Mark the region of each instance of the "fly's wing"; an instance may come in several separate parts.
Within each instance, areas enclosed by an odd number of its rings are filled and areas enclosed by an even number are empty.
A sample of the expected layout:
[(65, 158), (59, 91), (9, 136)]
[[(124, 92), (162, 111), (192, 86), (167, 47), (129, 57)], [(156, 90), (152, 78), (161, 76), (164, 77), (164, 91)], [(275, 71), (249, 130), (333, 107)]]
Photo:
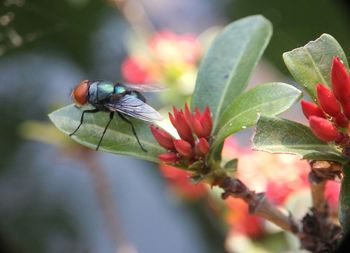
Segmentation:
[(165, 91), (168, 89), (158, 84), (150, 84), (144, 83), (140, 84), (122, 83), (121, 84), (129, 89), (134, 90), (140, 92), (160, 92)]
[(152, 122), (155, 121), (162, 120), (162, 116), (154, 109), (150, 106), (139, 99), (133, 96), (129, 95), (124, 95), (124, 96), (114, 100), (113, 99), (108, 103), (104, 105), (110, 110), (113, 111), (117, 111), (132, 117), (146, 121)]

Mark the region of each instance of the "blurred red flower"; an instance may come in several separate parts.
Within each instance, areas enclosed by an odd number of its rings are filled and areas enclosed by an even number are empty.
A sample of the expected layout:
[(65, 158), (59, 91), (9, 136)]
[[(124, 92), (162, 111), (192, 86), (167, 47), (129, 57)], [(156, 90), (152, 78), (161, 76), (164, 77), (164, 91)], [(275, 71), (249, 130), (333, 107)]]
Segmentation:
[(204, 197), (208, 192), (207, 188), (204, 183), (193, 184), (189, 180), (190, 175), (191, 177), (191, 173), (172, 166), (163, 164), (164, 165), (160, 165), (160, 170), (163, 175), (167, 180), (169, 184), (169, 187), (181, 196), (185, 198), (186, 199), (194, 199), (202, 197)]
[(178, 85), (179, 91), (187, 95), (192, 93), (194, 86), (194, 80), (197, 69), (197, 64), (202, 54), (202, 46), (194, 35), (181, 35), (168, 31), (162, 31), (157, 33), (150, 39), (146, 45), (146, 50), (141, 51), (135, 50), (131, 50), (129, 56), (125, 58), (121, 66), (121, 72), (123, 77), (126, 82), (135, 83), (142, 83), (161, 82), (169, 84), (174, 84)]
[(262, 224), (262, 219), (257, 216), (250, 215), (248, 210), (248, 206), (243, 200), (236, 198), (229, 198), (225, 200), (227, 205), (228, 209), (225, 219), (227, 223), (230, 227), (230, 236), (237, 234), (242, 234), (251, 237), (256, 238), (262, 235), (264, 232)]

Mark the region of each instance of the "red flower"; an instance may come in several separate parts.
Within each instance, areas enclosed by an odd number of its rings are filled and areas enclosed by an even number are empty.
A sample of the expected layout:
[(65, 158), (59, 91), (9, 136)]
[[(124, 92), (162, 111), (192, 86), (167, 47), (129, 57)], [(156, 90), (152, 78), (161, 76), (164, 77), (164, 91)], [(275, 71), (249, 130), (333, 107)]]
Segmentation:
[(132, 83), (146, 83), (150, 81), (149, 70), (144, 66), (136, 59), (135, 58), (127, 57), (129, 58), (125, 58), (121, 66), (121, 71), (125, 81)]
[(203, 160), (210, 150), (210, 134), (213, 126), (211, 114), (209, 109), (207, 106), (202, 114), (196, 106), (195, 108), (195, 112), (192, 114), (187, 104), (185, 104), (185, 110), (179, 110), (175, 107), (173, 107), (173, 114), (169, 112), (169, 117), (172, 124), (176, 129), (180, 137), (180, 140), (175, 140), (171, 135), (160, 129), (152, 125), (150, 126), (152, 134), (161, 146), (176, 153), (180, 159), (175, 159), (175, 155), (169, 155), (169, 153), (163, 154), (159, 158), (163, 161), (168, 161), (174, 163), (174, 161), (182, 161), (182, 165), (190, 166), (194, 162), (198, 160)]
[(341, 108), (336, 98), (330, 89), (329, 89), (325, 86), (321, 84), (317, 84), (317, 94), (318, 100), (324, 112), (333, 117), (334, 121), (336, 125), (342, 127), (346, 127), (348, 123), (348, 122), (345, 116), (341, 111)]
[(333, 117), (335, 117), (342, 112), (339, 104), (336, 99), (331, 90), (330, 90), (325, 86), (321, 84), (318, 84), (317, 87), (317, 97), (323, 111), (327, 113), (329, 115)]
[(334, 141), (338, 140), (341, 136), (341, 134), (338, 130), (335, 125), (330, 122), (326, 119), (314, 116), (310, 116), (309, 121), (310, 127), (313, 133), (320, 139), (327, 142)]
[(166, 163), (175, 163), (180, 160), (179, 159), (179, 158), (177, 154), (173, 152), (168, 152), (170, 153), (165, 153), (161, 154), (158, 156), (159, 160), (160, 160)]
[(209, 143), (208, 142), (205, 138), (201, 137), (196, 144), (196, 153), (200, 156), (204, 156), (208, 154), (210, 147)]
[(181, 155), (184, 157), (191, 158), (193, 154), (193, 150), (191, 144), (184, 140), (180, 139), (181, 140), (174, 140), (173, 142), (175, 146), (176, 151)]
[(331, 73), (332, 87), (334, 94), (339, 101), (340, 101), (342, 105), (347, 104), (349, 104), (350, 100), (350, 77), (348, 71), (339, 57), (334, 57), (333, 60)]
[(174, 33), (170, 31), (163, 31), (158, 33), (151, 39), (149, 43), (149, 47), (154, 55), (158, 60), (162, 62), (177, 61), (184, 61), (191, 64), (196, 62), (200, 58), (201, 54), (201, 46), (198, 41), (194, 36), (190, 35), (179, 35)]
[(309, 119), (310, 116), (317, 116), (322, 118), (326, 118), (325, 114), (323, 112), (317, 105), (312, 103), (308, 101), (303, 99), (302, 101), (301, 99), (301, 104), (302, 110), (306, 118)]
[(350, 136), (343, 134), (344, 128), (350, 129), (349, 123), (350, 117), (350, 77), (348, 71), (339, 57), (334, 57), (333, 59), (331, 72), (332, 90), (320, 83), (316, 85), (317, 93), (317, 99), (320, 107), (312, 103), (302, 100), (301, 104), (304, 115), (309, 119), (310, 127), (315, 136), (324, 141), (336, 141), (337, 144), (344, 146), (349, 145), (348, 140)]
[(247, 204), (244, 200), (237, 198), (229, 198), (225, 200), (229, 210), (226, 216), (226, 221), (231, 229), (230, 233), (234, 234), (237, 233), (247, 235), (247, 236), (257, 238), (263, 235), (264, 230), (262, 225), (263, 225), (261, 217), (250, 215)]
[(169, 115), (169, 117), (171, 122), (176, 129), (180, 137), (185, 140), (191, 143), (192, 144), (194, 144), (194, 139), (193, 137), (191, 128), (187, 122), (185, 118), (185, 116), (182, 110), (180, 111), (177, 110), (176, 107), (173, 107), (173, 111), (174, 115), (173, 116), (170, 112)]
[(154, 126), (153, 124), (149, 126), (153, 135), (159, 144), (163, 147), (169, 150), (175, 150), (175, 147), (173, 141), (174, 138), (168, 133), (162, 129), (159, 129), (161, 128)]
[(167, 180), (171, 189), (174, 190), (174, 191), (187, 199), (194, 199), (202, 197), (206, 195), (208, 190), (207, 189), (204, 183), (199, 183), (195, 185), (190, 182), (188, 180), (191, 175), (192, 174), (188, 172), (183, 170), (178, 169), (178, 168), (163, 164), (163, 165), (160, 166), (160, 170), (163, 175)]

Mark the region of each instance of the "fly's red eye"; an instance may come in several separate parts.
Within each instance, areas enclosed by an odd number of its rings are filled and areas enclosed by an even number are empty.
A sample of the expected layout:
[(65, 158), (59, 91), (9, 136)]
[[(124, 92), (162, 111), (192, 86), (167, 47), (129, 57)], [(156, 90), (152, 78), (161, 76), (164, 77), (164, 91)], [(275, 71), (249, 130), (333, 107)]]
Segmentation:
[(88, 94), (89, 84), (89, 80), (83, 80), (75, 86), (74, 90), (72, 92), (71, 96), (75, 104), (79, 106), (82, 106), (86, 104), (88, 100)]

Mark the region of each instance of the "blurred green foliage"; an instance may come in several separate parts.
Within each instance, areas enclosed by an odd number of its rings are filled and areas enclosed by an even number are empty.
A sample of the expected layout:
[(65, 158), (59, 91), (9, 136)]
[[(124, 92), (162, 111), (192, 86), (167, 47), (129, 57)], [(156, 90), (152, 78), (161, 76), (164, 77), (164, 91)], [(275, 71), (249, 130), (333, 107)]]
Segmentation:
[(35, 48), (50, 50), (58, 50), (72, 58), (83, 66), (87, 66), (88, 62), (89, 49), (89, 43), (91, 36), (99, 26), (102, 17), (108, 7), (107, 1), (99, 0), (29, 0), (5, 0), (0, 3), (0, 24), (0, 36), (1, 34), (0, 46), (2, 53), (6, 55), (23, 52)]
[(273, 35), (270, 43), (264, 55), (278, 68), (286, 74), (289, 74), (283, 62), (282, 53), (301, 46), (314, 39), (319, 37), (323, 33), (327, 33), (333, 36), (342, 46), (345, 52), (350, 52), (350, 33), (348, 32), (350, 23), (349, 6), (348, 1), (344, 1), (336, 0), (332, 1), (326, 0), (310, 0), (306, 1), (302, 0), (289, 1), (271, 0), (260, 1), (248, 0), (225, 1), (226, 8), (225, 8), (227, 16), (231, 19), (236, 19), (244, 17), (248, 15), (259, 14), (263, 15), (272, 22), (274, 29)]

